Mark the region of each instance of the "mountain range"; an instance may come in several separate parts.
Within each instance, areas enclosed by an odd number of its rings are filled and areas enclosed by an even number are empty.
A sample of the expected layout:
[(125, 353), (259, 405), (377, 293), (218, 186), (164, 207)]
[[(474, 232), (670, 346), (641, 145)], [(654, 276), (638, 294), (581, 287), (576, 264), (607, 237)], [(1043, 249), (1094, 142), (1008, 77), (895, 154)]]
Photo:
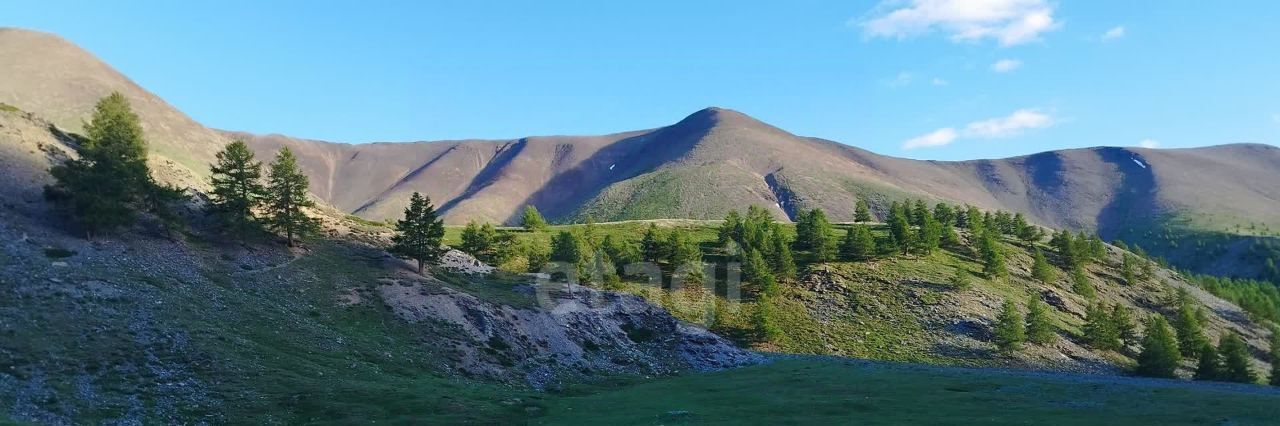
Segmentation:
[(310, 178), (313, 195), (336, 208), (374, 221), (398, 217), (413, 191), (430, 196), (451, 224), (474, 220), (514, 224), (525, 205), (534, 205), (555, 222), (668, 218), (715, 219), (753, 204), (768, 207), (778, 219), (791, 219), (801, 209), (822, 208), (835, 220), (851, 220), (856, 199), (865, 198), (880, 217), (893, 201), (909, 199), (952, 202), (1023, 213), (1030, 221), (1044, 226), (1096, 232), (1106, 238), (1168, 241), (1206, 232), (1227, 236), (1225, 247), (1212, 257), (1153, 242), (1139, 241), (1197, 270), (1257, 275), (1256, 266), (1238, 261), (1259, 244), (1274, 244), (1272, 230), (1280, 227), (1280, 148), (1252, 143), (1181, 149), (1102, 147), (1045, 152), (1021, 157), (953, 162), (912, 160), (881, 155), (833, 141), (795, 135), (734, 110), (714, 107), (697, 111), (669, 126), (597, 136), (534, 136), (516, 139), (347, 144), (206, 128), (73, 43), (50, 34), (18, 29), (0, 29), (0, 101), (48, 122), (59, 132), (78, 133), (98, 98), (116, 90), (128, 97), (141, 117), (161, 180), (197, 187), (204, 187), (214, 154), (228, 141), (242, 138), (265, 160), (281, 147), (293, 149)]

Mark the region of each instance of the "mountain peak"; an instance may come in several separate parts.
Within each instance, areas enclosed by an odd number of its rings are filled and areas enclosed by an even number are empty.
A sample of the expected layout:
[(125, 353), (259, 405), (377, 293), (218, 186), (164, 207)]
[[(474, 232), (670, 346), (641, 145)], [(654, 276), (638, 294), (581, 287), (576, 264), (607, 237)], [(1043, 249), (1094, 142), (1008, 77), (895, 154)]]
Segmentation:
[(709, 129), (717, 127), (773, 127), (748, 115), (732, 109), (712, 106), (697, 111), (689, 115), (677, 123), (672, 127), (681, 127), (685, 128), (692, 127), (703, 129)]

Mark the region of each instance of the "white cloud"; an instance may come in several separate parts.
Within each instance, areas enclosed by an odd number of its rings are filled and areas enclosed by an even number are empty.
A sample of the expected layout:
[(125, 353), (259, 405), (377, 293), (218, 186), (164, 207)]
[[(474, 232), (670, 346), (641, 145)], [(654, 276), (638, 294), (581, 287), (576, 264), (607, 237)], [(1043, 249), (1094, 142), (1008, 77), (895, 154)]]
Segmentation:
[(968, 124), (959, 131), (951, 127), (945, 127), (903, 142), (902, 149), (909, 150), (920, 148), (944, 146), (962, 139), (996, 139), (1007, 138), (1019, 135), (1028, 130), (1046, 128), (1056, 124), (1056, 120), (1050, 115), (1035, 109), (1020, 109), (1007, 116), (972, 122)]
[(1121, 38), (1126, 35), (1126, 31), (1125, 27), (1121, 26), (1117, 26), (1108, 30), (1101, 36), (1101, 40), (1105, 42)]
[(1020, 60), (1008, 59), (1001, 59), (990, 66), (991, 70), (998, 73), (1005, 73), (1013, 71), (1021, 67), (1022, 63)]
[(928, 33), (936, 30), (948, 34), (951, 40), (958, 42), (977, 41), (993, 39), (1003, 46), (1012, 46), (1039, 40), (1041, 34), (1058, 28), (1060, 24), (1053, 19), (1054, 5), (1045, 0), (908, 0), (904, 6), (902, 2), (886, 0), (876, 10), (893, 10), (865, 22), (851, 21), (862, 26), (865, 34), (871, 37), (903, 38)]
[(1142, 139), (1138, 145), (1143, 148), (1154, 149), (1160, 147), (1160, 142), (1156, 140), (1152, 139)]
[(1007, 116), (970, 123), (964, 129), (964, 137), (975, 138), (1005, 138), (1017, 135), (1026, 130), (1044, 128), (1054, 125), (1054, 121), (1051, 116), (1034, 109), (1021, 109)]
[(945, 86), (950, 84), (947, 80), (936, 77), (932, 79), (931, 83), (936, 86)]
[(907, 150), (928, 147), (935, 147), (947, 145), (955, 141), (958, 137), (957, 132), (952, 128), (942, 128), (926, 134), (906, 141), (902, 144), (902, 149)]
[(899, 73), (894, 77), (883, 82), (883, 84), (889, 87), (895, 88), (909, 86), (914, 80), (914, 76), (912, 73), (903, 71)]

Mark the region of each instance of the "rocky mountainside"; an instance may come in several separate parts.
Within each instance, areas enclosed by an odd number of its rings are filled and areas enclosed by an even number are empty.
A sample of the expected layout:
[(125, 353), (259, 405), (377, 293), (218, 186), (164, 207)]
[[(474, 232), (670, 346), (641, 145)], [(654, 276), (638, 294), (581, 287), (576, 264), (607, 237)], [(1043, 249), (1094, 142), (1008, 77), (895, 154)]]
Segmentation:
[[(200, 125), (75, 45), (50, 34), (14, 29), (0, 30), (0, 101), (75, 133), (99, 97), (115, 89), (129, 97), (142, 117), (157, 163), (173, 170), (165, 179), (200, 187), (216, 149), (233, 138), (245, 138), (263, 157), (285, 145), (294, 150), (311, 178), (313, 194), (340, 210), (378, 221), (400, 215), (410, 193), (417, 191), (431, 197), (453, 224), (474, 220), (513, 223), (524, 205), (535, 205), (555, 221), (672, 218), (716, 219), (731, 209), (753, 204), (769, 207), (778, 219), (792, 218), (797, 210), (820, 207), (837, 220), (851, 219), (855, 198), (865, 198), (881, 214), (891, 201), (914, 197), (1024, 213), (1032, 222), (1051, 227), (1095, 231), (1108, 239), (1121, 238), (1159, 249), (1156, 253), (1201, 271), (1259, 277), (1265, 273), (1257, 259), (1272, 256), (1280, 223), (1280, 147), (1244, 144), (1165, 150), (1107, 147), (1056, 151), (1015, 158), (953, 162), (921, 161), (889, 157), (831, 141), (794, 135), (730, 109), (710, 108), (695, 112), (671, 126), (599, 136), (554, 136), (499, 140), (348, 144), (212, 130)], [(1206, 232), (1214, 233), (1214, 240), (1194, 245), (1214, 245), (1214, 255), (1207, 256), (1167, 242)]]

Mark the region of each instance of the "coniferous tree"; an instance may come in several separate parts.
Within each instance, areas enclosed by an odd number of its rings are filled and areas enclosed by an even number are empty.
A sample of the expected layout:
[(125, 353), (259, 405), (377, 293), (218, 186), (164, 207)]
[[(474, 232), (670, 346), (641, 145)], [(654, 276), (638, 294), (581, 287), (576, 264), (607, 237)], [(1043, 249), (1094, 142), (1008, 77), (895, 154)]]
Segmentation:
[(1213, 345), (1206, 343), (1200, 351), (1198, 363), (1193, 378), (1199, 381), (1214, 381), (1219, 380), (1224, 376), (1222, 360)]
[(1137, 343), (1137, 334), (1131, 309), (1118, 303), (1113, 305), (1110, 314), (1111, 322), (1117, 336), (1121, 343), (1121, 347), (1131, 343)]
[(1121, 275), (1125, 284), (1132, 285), (1137, 283), (1135, 271), (1135, 265), (1136, 259), (1133, 255), (1126, 252), (1122, 255)]
[(656, 263), (666, 258), (661, 237), (658, 233), (656, 224), (650, 223), (641, 241), (641, 252), (644, 261)]
[(587, 280), (587, 262), (591, 259), (581, 238), (578, 234), (565, 230), (563, 230), (552, 236), (551, 245), (550, 260), (554, 262), (558, 262), (569, 265), (573, 268), (579, 280)]
[(277, 231), (285, 233), (287, 243), (290, 247), (294, 246), (295, 237), (310, 235), (318, 230), (319, 222), (306, 214), (304, 209), (314, 207), (315, 203), (308, 198), (308, 178), (297, 165), (296, 159), (288, 148), (282, 148), (269, 167), (266, 202), (264, 206), (268, 226)]
[(984, 274), (991, 279), (996, 279), (1008, 276), (1008, 271), (1005, 261), (1003, 249), (999, 245), (997, 241), (996, 232), (988, 230), (980, 237), (979, 250), (984, 263)]
[(479, 259), (487, 261), (492, 260), (494, 256), (494, 243), (497, 237), (497, 231), (491, 224), (487, 223), (483, 225), (479, 225), (473, 220), (468, 223), (464, 228), (461, 234), (461, 242), (459, 249), (474, 256)]
[(1105, 305), (1098, 303), (1086, 308), (1085, 324), (1083, 328), (1085, 342), (1095, 348), (1105, 350), (1119, 350), (1122, 345), (1119, 332), (1116, 328), (1109, 311)]
[(841, 252), (846, 258), (859, 260), (871, 258), (875, 251), (875, 241), (868, 226), (861, 224), (854, 224), (847, 232), (844, 240), (841, 245)]
[(224, 149), (216, 154), (216, 163), (210, 166), (212, 189), (210, 193), (210, 200), (213, 211), (217, 213), (235, 236), (242, 239), (257, 226), (254, 215), (254, 210), (259, 207), (266, 196), (266, 189), (262, 184), (261, 162), (255, 161), (254, 154), (243, 140), (235, 140), (227, 145)]
[(868, 203), (864, 199), (860, 198), (856, 201), (855, 209), (854, 222), (861, 223), (870, 222), (872, 219)]
[(116, 91), (97, 102), (91, 121), (85, 127), (86, 139), (80, 148), (80, 158), (68, 161), (49, 170), (55, 182), (45, 189), (45, 195), (83, 229), (87, 237), (132, 223), (149, 190), (155, 186), (146, 163), (147, 149), (139, 119), (124, 96)]
[(790, 245), (782, 231), (781, 227), (776, 225), (771, 226), (772, 230), (769, 240), (772, 246), (769, 255), (769, 260), (776, 278), (781, 279), (790, 279), (796, 276), (797, 269), (791, 249)]
[(754, 249), (750, 249), (744, 256), (744, 262), (742, 268), (743, 280), (753, 284), (758, 294), (773, 294), (775, 291), (776, 281), (770, 267), (760, 252)]
[(543, 231), (548, 227), (548, 223), (535, 206), (531, 205), (526, 205), (523, 211), (521, 222), (523, 228), (529, 231)]
[(956, 289), (962, 291), (970, 289), (972, 286), (972, 281), (971, 274), (966, 270), (958, 267), (948, 281), (951, 286)]
[(1154, 315), (1146, 323), (1146, 331), (1142, 344), (1142, 348), (1137, 360), (1136, 373), (1142, 376), (1172, 378), (1176, 377), (1175, 372), (1182, 359), (1179, 352), (1178, 343), (1167, 323), (1162, 316)]
[(726, 216), (724, 221), (718, 229), (717, 236), (717, 246), (724, 247), (730, 242), (741, 244), (743, 229), (743, 223), (741, 215), (736, 211), (730, 211)]
[(1040, 345), (1051, 343), (1056, 336), (1056, 331), (1050, 320), (1048, 313), (1048, 305), (1038, 297), (1033, 297), (1028, 307), (1027, 322), (1027, 340)]
[(689, 240), (682, 230), (676, 229), (671, 232), (668, 236), (665, 250), (669, 267), (673, 270), (677, 268), (701, 261), (701, 251), (695, 242)]
[(1031, 271), (1032, 273), (1032, 277), (1041, 282), (1046, 284), (1055, 281), (1057, 278), (1057, 271), (1047, 260), (1039, 248), (1036, 248), (1033, 253), (1034, 260)]
[(953, 225), (948, 223), (943, 223), (942, 225), (940, 239), (941, 246), (953, 248), (960, 246), (960, 238)]
[(1173, 324), (1175, 330), (1177, 334), (1179, 345), (1182, 355), (1186, 357), (1194, 357), (1198, 355), (1198, 350), (1208, 343), (1208, 338), (1205, 336), (1202, 325), (1196, 313), (1190, 303), (1181, 303)]
[(984, 229), (983, 214), (977, 207), (969, 206), (966, 210), (965, 216), (966, 228), (970, 230), (972, 234), (977, 235), (981, 234)]
[(1082, 267), (1077, 265), (1072, 268), (1071, 276), (1072, 286), (1072, 291), (1090, 300), (1095, 297), (1095, 290)]
[(912, 247), (911, 232), (909, 221), (905, 207), (897, 202), (894, 202), (891, 206), (888, 222), (890, 230), (891, 241), (903, 254), (907, 254)]
[(941, 202), (935, 205), (933, 213), (935, 219), (945, 227), (955, 225), (955, 210), (948, 204)]
[(1270, 370), (1269, 384), (1273, 386), (1280, 386), (1280, 328), (1273, 328), (1270, 343), (1269, 359), (1270, 363)]
[(1225, 381), (1244, 383), (1253, 383), (1257, 381), (1257, 377), (1251, 366), (1251, 361), (1247, 345), (1240, 336), (1234, 333), (1228, 333), (1220, 339), (1218, 350), (1223, 360), (1223, 369), (1221, 379)]
[[(442, 221), (437, 215), (429, 199), (416, 192), (411, 196), (409, 204), (405, 209), (404, 218), (398, 221), (396, 225), (396, 234), (392, 238), (392, 245), (389, 251), (399, 257), (416, 260), (419, 275), (424, 271), (424, 264), (437, 262), (443, 252), (441, 241), (444, 235), (444, 226)], [(531, 256), (529, 265), (532, 269), (534, 260)]]
[(916, 226), (921, 226), (924, 224), (925, 216), (931, 214), (927, 206), (923, 200), (916, 200), (913, 202), (908, 202), (908, 213), (911, 225)]
[(833, 232), (833, 228), (826, 216), (824, 211), (820, 209), (814, 209), (806, 213), (801, 214), (796, 227), (797, 236), (795, 244), (797, 249), (809, 252), (809, 258), (814, 262), (826, 262), (834, 259), (836, 252), (836, 242)]
[(942, 231), (942, 226), (926, 208), (919, 213), (921, 224), (918, 229), (917, 236), (915, 240), (920, 252), (927, 255), (938, 249), (941, 243)]
[(1026, 331), (1023, 317), (1016, 305), (1012, 300), (1006, 299), (996, 319), (995, 332), (995, 343), (1002, 354), (1008, 355), (1013, 353), (1020, 349), (1022, 344), (1026, 338)]

